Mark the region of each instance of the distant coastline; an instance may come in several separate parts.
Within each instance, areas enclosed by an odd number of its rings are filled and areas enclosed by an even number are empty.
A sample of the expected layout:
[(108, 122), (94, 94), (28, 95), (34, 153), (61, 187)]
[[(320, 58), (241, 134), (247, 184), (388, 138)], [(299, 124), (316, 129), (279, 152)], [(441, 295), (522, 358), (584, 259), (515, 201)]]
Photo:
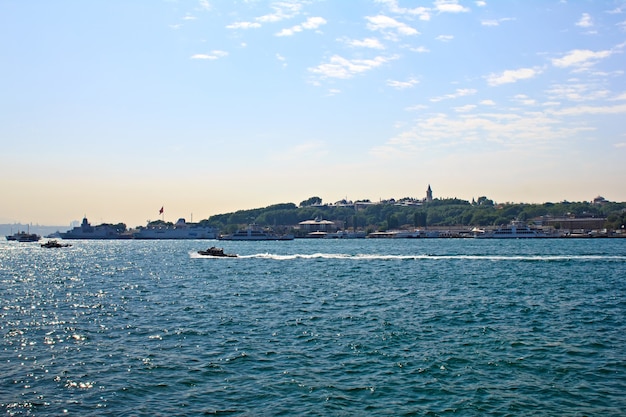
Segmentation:
[[(190, 235), (204, 230), (201, 238), (210, 239), (221, 234), (230, 234), (251, 224), (300, 237), (348, 237), (350, 232), (371, 237), (402, 236), (423, 237), (466, 237), (479, 229), (488, 232), (516, 221), (540, 228), (550, 236), (591, 237), (622, 237), (626, 231), (626, 202), (611, 202), (599, 196), (590, 201), (534, 204), (516, 203), (496, 203), (484, 196), (470, 202), (454, 198), (435, 199), (429, 185), (425, 199), (410, 198), (383, 200), (376, 202), (365, 200), (350, 201), (345, 200), (325, 205), (319, 197), (312, 197), (297, 205), (293, 203), (281, 203), (265, 207), (215, 215), (195, 223), (188, 223), (182, 218), (175, 223), (163, 220), (153, 221), (144, 226), (129, 227), (123, 223), (86, 224), (86, 217), (81, 225), (100, 230), (107, 228), (113, 231), (111, 238), (157, 238), (163, 231), (170, 235), (179, 234), (182, 228), (188, 230), (186, 238), (194, 238)], [(73, 227), (15, 223), (11, 224), (0, 224), (0, 235), (5, 236), (21, 231), (28, 231), (44, 236), (67, 233)]]

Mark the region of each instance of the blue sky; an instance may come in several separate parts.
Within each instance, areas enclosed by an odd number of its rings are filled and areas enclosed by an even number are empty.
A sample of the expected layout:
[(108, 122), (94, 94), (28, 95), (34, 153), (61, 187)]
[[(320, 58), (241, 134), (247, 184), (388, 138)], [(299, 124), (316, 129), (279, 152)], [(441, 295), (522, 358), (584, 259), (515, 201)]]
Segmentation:
[(325, 201), (422, 197), (430, 183), (435, 197), (477, 198), (484, 195), (498, 202), (589, 201), (599, 194), (612, 201), (626, 201), (626, 81), (626, 1), (465, 1), (341, 0), (225, 1), (208, 0), (126, 1), (41, 1), (1, 0), (0, 11), (0, 190), (3, 194), (0, 221), (64, 225), (85, 215), (93, 222), (124, 222), (131, 227), (159, 218), (158, 210), (163, 205), (167, 221), (183, 217), (199, 220), (215, 214), (320, 196)]

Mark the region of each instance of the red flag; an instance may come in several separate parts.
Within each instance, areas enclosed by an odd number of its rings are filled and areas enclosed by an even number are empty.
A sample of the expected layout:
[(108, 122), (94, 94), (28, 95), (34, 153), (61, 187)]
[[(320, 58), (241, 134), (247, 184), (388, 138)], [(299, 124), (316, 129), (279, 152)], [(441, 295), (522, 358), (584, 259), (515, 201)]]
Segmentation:
[(162, 206), (159, 211), (159, 214), (163, 214), (164, 210), (163, 206)]

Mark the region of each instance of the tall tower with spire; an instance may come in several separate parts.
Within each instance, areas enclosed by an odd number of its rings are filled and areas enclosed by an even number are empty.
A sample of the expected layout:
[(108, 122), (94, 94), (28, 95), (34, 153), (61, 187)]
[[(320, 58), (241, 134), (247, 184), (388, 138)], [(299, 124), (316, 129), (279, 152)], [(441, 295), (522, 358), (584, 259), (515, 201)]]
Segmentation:
[(432, 193), (432, 191), (429, 183), (426, 193), (426, 196), (425, 201), (428, 202), (432, 202), (433, 198)]

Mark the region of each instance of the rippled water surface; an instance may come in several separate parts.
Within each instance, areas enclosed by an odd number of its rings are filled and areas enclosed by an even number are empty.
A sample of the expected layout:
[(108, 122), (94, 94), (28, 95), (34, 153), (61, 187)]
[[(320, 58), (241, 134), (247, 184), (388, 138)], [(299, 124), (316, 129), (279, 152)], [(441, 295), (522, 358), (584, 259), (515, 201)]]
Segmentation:
[(557, 240), (462, 240), (450, 239), (360, 240), (299, 240), (287, 242), (222, 242), (226, 252), (239, 253), (239, 258), (205, 258), (195, 253), (215, 241), (73, 241), (71, 248), (45, 249), (36, 244), (0, 242), (0, 373), (0, 407), (9, 415), (312, 415), (625, 415), (626, 399), (626, 239)]

